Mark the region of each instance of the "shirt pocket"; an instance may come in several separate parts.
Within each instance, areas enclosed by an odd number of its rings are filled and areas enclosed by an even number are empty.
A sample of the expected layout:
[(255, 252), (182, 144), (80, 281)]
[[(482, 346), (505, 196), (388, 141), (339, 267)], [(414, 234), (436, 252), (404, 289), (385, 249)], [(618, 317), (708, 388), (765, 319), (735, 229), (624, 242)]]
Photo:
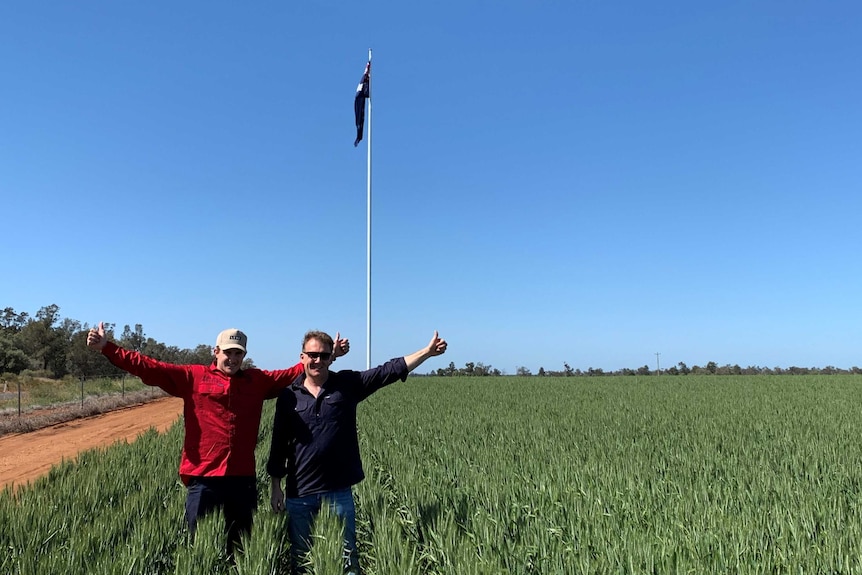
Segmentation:
[(227, 386), (218, 382), (201, 381), (196, 383), (195, 391), (199, 394), (209, 396), (221, 396), (227, 394)]
[(289, 419), (290, 434), (293, 441), (302, 444), (311, 444), (313, 440), (312, 430), (315, 426), (315, 419), (313, 403), (298, 401)]
[(339, 419), (350, 412), (350, 403), (341, 392), (334, 392), (325, 396), (323, 400), (323, 411), (325, 412), (326, 416), (335, 419)]
[(301, 397), (297, 401), (294, 410), (299, 419), (307, 425), (313, 424), (315, 419), (315, 403), (313, 399)]

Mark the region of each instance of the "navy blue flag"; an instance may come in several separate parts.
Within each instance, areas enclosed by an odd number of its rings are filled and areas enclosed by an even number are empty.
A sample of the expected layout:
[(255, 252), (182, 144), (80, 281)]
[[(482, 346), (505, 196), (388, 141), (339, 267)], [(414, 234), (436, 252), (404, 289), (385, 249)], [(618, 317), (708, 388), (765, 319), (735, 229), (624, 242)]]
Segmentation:
[(355, 110), (355, 121), (357, 132), (354, 144), (355, 148), (362, 139), (365, 117), (366, 99), (370, 98), (370, 70), (371, 62), (369, 61), (366, 65), (364, 73), (356, 91), (354, 106)]

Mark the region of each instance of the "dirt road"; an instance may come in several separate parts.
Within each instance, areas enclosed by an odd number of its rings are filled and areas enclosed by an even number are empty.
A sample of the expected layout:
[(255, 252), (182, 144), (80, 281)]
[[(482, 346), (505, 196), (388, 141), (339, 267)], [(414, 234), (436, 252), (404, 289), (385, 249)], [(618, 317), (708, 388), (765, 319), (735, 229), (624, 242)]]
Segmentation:
[(108, 446), (120, 440), (133, 441), (138, 435), (152, 427), (163, 433), (182, 415), (183, 400), (171, 397), (152, 401), (144, 405), (127, 408), (87, 418), (70, 421), (28, 433), (0, 436), (0, 488), (10, 484), (21, 486), (48, 472), (53, 465), (65, 460), (74, 459), (78, 453), (92, 448)]

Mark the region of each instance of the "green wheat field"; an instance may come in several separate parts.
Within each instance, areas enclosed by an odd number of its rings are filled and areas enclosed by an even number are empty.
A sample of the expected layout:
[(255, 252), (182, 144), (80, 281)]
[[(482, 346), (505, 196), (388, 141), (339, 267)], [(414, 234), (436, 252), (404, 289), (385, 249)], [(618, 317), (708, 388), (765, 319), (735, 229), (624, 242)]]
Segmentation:
[[(360, 432), (366, 479), (356, 488), (362, 563), (367, 575), (644, 573), (849, 574), (862, 572), (862, 376), (689, 376), (541, 378), (414, 377), (376, 393), (360, 407)], [(287, 544), (282, 517), (270, 512), (265, 464), (274, 402), (268, 402), (257, 448), (260, 500), (254, 534), (233, 564), (223, 558), (221, 525), (217, 517), (204, 521), (193, 544), (188, 541), (182, 523), (185, 490), (176, 477), (182, 432), (180, 424), (163, 436), (148, 431), (136, 442), (84, 453), (76, 463), (64, 463), (28, 487), (0, 492), (0, 573), (26, 575), (239, 573), (244, 574), (286, 573)], [(318, 522), (310, 572), (332, 574), (340, 573), (338, 524), (326, 515)]]

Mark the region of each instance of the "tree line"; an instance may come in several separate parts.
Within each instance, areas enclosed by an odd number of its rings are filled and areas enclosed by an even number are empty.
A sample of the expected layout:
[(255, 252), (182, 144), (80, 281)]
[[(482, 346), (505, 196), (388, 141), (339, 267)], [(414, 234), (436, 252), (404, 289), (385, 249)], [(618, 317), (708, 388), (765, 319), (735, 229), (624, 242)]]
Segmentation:
[[(683, 361), (667, 369), (653, 370), (647, 365), (634, 369), (626, 368), (610, 371), (591, 367), (584, 371), (572, 368), (567, 362), (563, 362), (563, 370), (547, 370), (540, 366), (536, 374), (524, 366), (518, 366), (514, 375), (521, 376), (585, 377), (602, 376), (647, 376), (663, 374), (676, 376), (695, 375), (805, 375), (862, 374), (862, 369), (856, 366), (846, 369), (830, 366), (822, 367), (802, 367), (792, 366), (787, 368), (752, 366), (743, 367), (729, 364), (720, 366), (712, 361), (703, 366), (694, 365), (689, 368)], [(457, 368), (453, 361), (448, 366), (428, 373), (427, 375), (446, 376), (504, 376), (508, 374), (504, 371), (482, 363), (467, 362), (463, 368)]]
[[(90, 326), (77, 320), (61, 317), (59, 305), (53, 304), (41, 308), (33, 316), (7, 307), (0, 312), (0, 373), (19, 374), (27, 369), (57, 379), (70, 375), (80, 377), (117, 375), (122, 373), (97, 354), (86, 349), (86, 339)], [(582, 377), (614, 375), (644, 376), (662, 374), (678, 376), (692, 375), (752, 375), (861, 374), (862, 370), (856, 366), (846, 369), (830, 366), (822, 367), (775, 367), (720, 365), (712, 361), (703, 366), (694, 365), (690, 367), (683, 362), (662, 370), (651, 370), (648, 364), (634, 369), (626, 368), (607, 372), (600, 368), (574, 369), (565, 361), (561, 370), (539, 368), (536, 374), (524, 366), (517, 366), (515, 376), (551, 376)], [(192, 349), (183, 349), (160, 342), (145, 335), (141, 324), (125, 325), (121, 333), (116, 334), (116, 324), (109, 323), (104, 326), (108, 336), (126, 349), (138, 351), (159, 360), (177, 364), (210, 364), (212, 360), (212, 345), (201, 344)], [(480, 362), (468, 362), (460, 369), (452, 362), (445, 368), (439, 368), (426, 374), (441, 376), (509, 376), (505, 371)], [(243, 367), (254, 367), (253, 361), (247, 357)]]
[[(17, 312), (9, 306), (0, 312), (0, 373), (20, 374), (26, 370), (57, 379), (70, 375), (78, 377), (111, 376), (123, 373), (99, 355), (86, 348), (86, 339), (90, 326), (77, 320), (61, 317), (59, 305), (53, 304), (41, 308), (32, 317), (26, 312)], [(177, 364), (210, 364), (212, 360), (212, 345), (201, 344), (192, 349), (182, 349), (176, 346), (170, 346), (146, 336), (141, 324), (125, 325), (121, 333), (116, 335), (116, 324), (104, 324), (108, 337), (124, 348), (137, 351), (159, 360)], [(247, 358), (244, 367), (253, 366), (253, 362)]]

